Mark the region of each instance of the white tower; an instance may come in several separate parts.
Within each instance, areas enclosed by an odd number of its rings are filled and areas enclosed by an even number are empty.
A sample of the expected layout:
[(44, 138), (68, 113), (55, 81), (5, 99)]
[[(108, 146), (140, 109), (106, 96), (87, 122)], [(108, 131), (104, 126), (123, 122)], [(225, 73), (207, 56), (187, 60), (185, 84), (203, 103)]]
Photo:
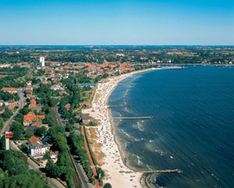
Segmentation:
[(45, 57), (41, 56), (40, 59), (40, 64), (43, 68), (45, 65)]
[(10, 145), (9, 140), (11, 138), (13, 138), (13, 134), (15, 133), (11, 132), (5, 132), (5, 140), (6, 150), (9, 150), (10, 149)]

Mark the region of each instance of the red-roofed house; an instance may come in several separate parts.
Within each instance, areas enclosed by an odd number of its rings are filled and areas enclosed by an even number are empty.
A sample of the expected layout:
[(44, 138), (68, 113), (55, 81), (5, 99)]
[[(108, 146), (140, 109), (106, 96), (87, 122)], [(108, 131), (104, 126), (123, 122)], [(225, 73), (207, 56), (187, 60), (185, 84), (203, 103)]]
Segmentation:
[(55, 71), (51, 68), (46, 68), (45, 70), (45, 74), (53, 74), (54, 72)]
[(66, 65), (65, 64), (64, 69), (71, 69), (73, 67), (68, 66), (70, 65)]
[(42, 125), (42, 123), (37, 121), (33, 123), (32, 122), (31, 126), (40, 128)]
[(36, 101), (33, 97), (30, 101), (30, 104), (28, 108), (33, 110), (37, 110), (35, 111), (40, 112), (41, 110), (41, 105), (40, 104), (36, 104)]
[(34, 120), (34, 119), (38, 118), (42, 120), (43, 119), (45, 119), (45, 115), (35, 115), (35, 113), (33, 112), (29, 112), (28, 114), (24, 116), (24, 118), (23, 125), (27, 126), (31, 124)]
[(32, 108), (36, 108), (36, 101), (33, 97), (30, 101), (30, 104), (28, 108), (31, 109)]
[(90, 67), (93, 65), (90, 63), (86, 63), (85, 66)]
[(29, 139), (29, 143), (37, 143), (42, 144), (42, 141), (38, 138), (34, 136), (31, 136)]
[(0, 90), (6, 92), (13, 94), (18, 92), (17, 91), (16, 88), (8, 87), (4, 87)]
[(27, 97), (31, 96), (33, 93), (33, 87), (29, 84), (27, 84), (26, 89), (25, 89)]
[(11, 102), (3, 102), (5, 103), (1, 102), (0, 101), (0, 106), (6, 105), (4, 106), (11, 110), (13, 111), (16, 106), (18, 106), (18, 102), (13, 101)]

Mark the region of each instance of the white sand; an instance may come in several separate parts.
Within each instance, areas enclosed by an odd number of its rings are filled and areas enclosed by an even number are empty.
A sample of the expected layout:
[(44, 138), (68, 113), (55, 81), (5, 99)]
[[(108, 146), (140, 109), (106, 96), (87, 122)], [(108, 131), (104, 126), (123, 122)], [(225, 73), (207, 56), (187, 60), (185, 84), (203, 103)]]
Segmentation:
[[(105, 83), (99, 83), (94, 97), (95, 101), (93, 101), (91, 107), (88, 109), (84, 109), (82, 113), (89, 113), (91, 117), (92, 117), (100, 122), (100, 125), (96, 129), (98, 137), (97, 142), (102, 144), (102, 151), (105, 155), (102, 168), (106, 173), (106, 180), (104, 180), (104, 184), (105, 183), (109, 182), (113, 188), (122, 188), (141, 187), (140, 180), (142, 173), (138, 172), (134, 172), (124, 165), (117, 145), (115, 142), (114, 137), (112, 133), (111, 122), (111, 115), (108, 109), (107, 102), (108, 98), (117, 85), (119, 81), (120, 81), (134, 74), (143, 71), (136, 71), (138, 72), (130, 73), (126, 74), (115, 77), (109, 78), (109, 81)], [(120, 173), (121, 170), (127, 172), (131, 171), (131, 173)], [(96, 95), (100, 96), (96, 100)], [(149, 70), (154, 70), (153, 68)]]

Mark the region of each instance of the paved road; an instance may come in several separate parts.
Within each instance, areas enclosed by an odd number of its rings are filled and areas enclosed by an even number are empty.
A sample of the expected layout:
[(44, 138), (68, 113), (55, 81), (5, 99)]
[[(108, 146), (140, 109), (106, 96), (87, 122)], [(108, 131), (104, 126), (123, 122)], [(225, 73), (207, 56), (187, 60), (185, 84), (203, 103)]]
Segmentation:
[[(64, 188), (64, 186), (57, 180), (56, 179), (47, 177), (49, 184), (54, 188)], [(40, 169), (40, 166), (39, 166), (33, 161), (28, 157), (27, 156), (27, 161), (30, 169), (41, 172), (42, 173)], [(10, 146), (12, 150), (20, 151), (21, 150), (17, 147), (13, 141), (11, 141)]]
[(58, 112), (58, 108), (57, 104), (54, 108), (55, 115), (57, 120), (59, 124), (59, 125), (64, 127), (65, 125), (62, 123), (61, 116)]
[(71, 155), (71, 154), (69, 151), (74, 167), (75, 165), (75, 169), (79, 176), (82, 182), (82, 186), (85, 188), (94, 188), (94, 186), (90, 183), (86, 174), (84, 170), (82, 165), (80, 163), (76, 162), (75, 158), (78, 156)]
[(3, 136), (3, 134), (7, 131), (9, 131), (10, 127), (10, 125), (14, 119), (17, 115), (19, 111), (19, 110), (23, 108), (25, 104), (25, 100), (24, 95), (20, 89), (17, 89), (18, 94), (20, 98), (19, 102), (19, 106), (18, 109), (13, 113), (14, 114), (10, 117), (11, 118), (6, 121), (4, 126), (2, 130), (1, 131), (1, 136)]

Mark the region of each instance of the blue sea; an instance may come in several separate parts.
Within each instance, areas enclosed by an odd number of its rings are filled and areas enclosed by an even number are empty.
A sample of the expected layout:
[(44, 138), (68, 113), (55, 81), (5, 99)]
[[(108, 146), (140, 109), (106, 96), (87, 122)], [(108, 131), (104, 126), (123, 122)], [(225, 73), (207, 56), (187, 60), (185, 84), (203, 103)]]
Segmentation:
[(139, 73), (121, 82), (133, 85), (119, 85), (113, 92), (108, 100), (109, 105), (132, 105), (128, 107), (111, 108), (113, 117), (152, 116), (152, 119), (114, 121), (116, 132), (121, 144), (125, 151), (130, 166), (138, 171), (149, 170), (174, 169), (180, 169), (184, 173), (164, 174), (154, 174), (151, 178), (154, 185), (177, 188), (211, 188), (215, 187), (230, 188), (234, 188), (234, 67), (214, 66), (189, 66), (189, 69), (175, 70), (157, 70)]

